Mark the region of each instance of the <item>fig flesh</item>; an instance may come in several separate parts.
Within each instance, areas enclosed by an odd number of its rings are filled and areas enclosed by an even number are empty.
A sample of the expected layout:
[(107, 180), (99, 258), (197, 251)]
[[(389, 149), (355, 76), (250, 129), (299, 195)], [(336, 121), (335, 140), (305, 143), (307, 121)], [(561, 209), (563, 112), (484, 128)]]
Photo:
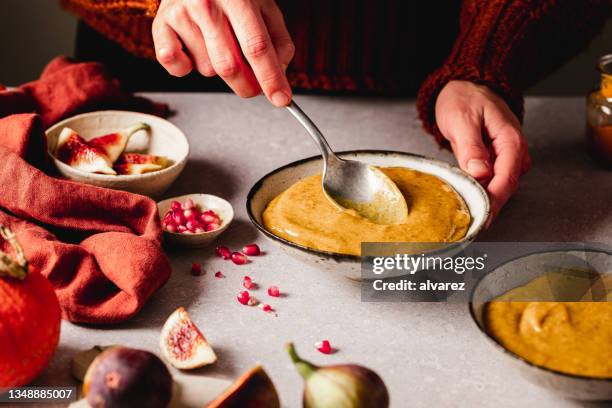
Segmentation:
[(104, 152), (110, 160), (111, 162), (115, 162), (124, 151), (131, 136), (141, 130), (149, 130), (150, 126), (145, 123), (139, 123), (115, 133), (108, 134), (91, 139), (88, 143), (93, 147), (98, 149)]
[(113, 175), (117, 174), (112, 168), (112, 162), (103, 150), (89, 144), (75, 131), (66, 127), (61, 132), (58, 139), (55, 155), (59, 160), (79, 170), (91, 173), (97, 173)]
[(280, 408), (280, 401), (275, 387), (268, 375), (260, 365), (258, 365), (246, 372), (240, 377), (226, 390), (212, 402), (206, 408)]
[(213, 349), (200, 331), (195, 325), (187, 312), (183, 307), (180, 307), (169, 316), (162, 329), (160, 337), (160, 346), (162, 354), (170, 364), (179, 369), (191, 369), (214, 363), (217, 359)]
[(121, 175), (125, 175), (144, 174), (160, 170), (164, 167), (154, 164), (139, 164), (127, 163), (125, 164), (115, 164), (113, 167), (117, 174)]
[(141, 407), (156, 408), (165, 408), (171, 400), (172, 394), (173, 380), (165, 364), (156, 356), (148, 351), (133, 349), (125, 347), (112, 347), (99, 354), (89, 367), (85, 375), (83, 387), (83, 393), (90, 407), (121, 408)]

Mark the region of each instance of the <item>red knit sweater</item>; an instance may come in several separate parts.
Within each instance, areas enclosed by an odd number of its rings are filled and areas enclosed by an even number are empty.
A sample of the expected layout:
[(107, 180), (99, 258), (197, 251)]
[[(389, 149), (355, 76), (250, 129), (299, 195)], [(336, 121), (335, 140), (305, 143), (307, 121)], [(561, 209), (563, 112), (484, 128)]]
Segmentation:
[[(437, 94), (449, 80), (462, 79), (485, 85), (503, 97), (519, 119), (523, 114), (522, 91), (581, 49), (593, 35), (601, 29), (610, 12), (610, 0), (449, 0), (442, 2), (410, 2), (403, 0), (277, 0), (282, 10), (296, 46), (296, 55), (288, 71), (288, 76), (293, 87), (300, 89), (397, 94), (415, 93), (418, 88), (417, 107), (426, 130), (434, 134), (440, 143), (442, 139), (435, 125), (434, 107)], [(154, 51), (150, 31), (151, 22), (160, 0), (62, 0), (63, 4), (95, 29), (137, 55), (154, 58)]]

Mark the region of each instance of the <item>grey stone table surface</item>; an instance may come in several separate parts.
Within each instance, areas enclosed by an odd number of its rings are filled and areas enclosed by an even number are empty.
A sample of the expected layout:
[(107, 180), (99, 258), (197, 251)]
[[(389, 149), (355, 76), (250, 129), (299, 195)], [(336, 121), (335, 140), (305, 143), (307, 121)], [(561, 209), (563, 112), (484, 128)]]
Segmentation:
[[(213, 247), (197, 250), (167, 250), (174, 270), (170, 280), (129, 323), (108, 327), (86, 327), (63, 322), (60, 346), (49, 368), (35, 383), (47, 385), (74, 385), (67, 372), (72, 353), (99, 344), (121, 344), (157, 351), (159, 331), (167, 316), (179, 306), (185, 306), (220, 356), (217, 364), (197, 370), (198, 374), (232, 379), (259, 361), (271, 375), (285, 407), (301, 407), (302, 381), (291, 366), (283, 346), (292, 339), (304, 357), (321, 364), (355, 362), (371, 367), (381, 374), (389, 388), (393, 407), (570, 407), (583, 405), (557, 397), (527, 382), (501, 360), (497, 352), (484, 340), (471, 321), (466, 305), (423, 303), (361, 303), (358, 284), (298, 262), (261, 236), (250, 224), (245, 209), (246, 193), (259, 178), (283, 164), (318, 153), (311, 139), (285, 110), (272, 108), (262, 97), (246, 101), (229, 94), (146, 94), (169, 104), (178, 113), (170, 119), (189, 136), (191, 151), (187, 168), (166, 196), (200, 192), (219, 195), (232, 202), (237, 218), (219, 242), (234, 248), (256, 241), (266, 254), (241, 267), (215, 257)], [(479, 237), (484, 241), (612, 241), (612, 174), (593, 165), (583, 149), (584, 98), (528, 98), (524, 128), (533, 158), (533, 169), (522, 179), (520, 189), (491, 228)], [(421, 130), (413, 100), (391, 99), (300, 96), (295, 98), (320, 127), (335, 150), (384, 149), (408, 151), (454, 162), (451, 153), (439, 149), (433, 139)], [(279, 313), (276, 319), (255, 308), (243, 307), (234, 298), (246, 273), (262, 286), (255, 294), (263, 299), (266, 286), (276, 284), (288, 296), (270, 301)], [(328, 338), (339, 351), (327, 357), (317, 352), (312, 343)], [(189, 274), (191, 262), (201, 262), (207, 274), (196, 278)], [(213, 278), (218, 269), (228, 277), (224, 280)]]

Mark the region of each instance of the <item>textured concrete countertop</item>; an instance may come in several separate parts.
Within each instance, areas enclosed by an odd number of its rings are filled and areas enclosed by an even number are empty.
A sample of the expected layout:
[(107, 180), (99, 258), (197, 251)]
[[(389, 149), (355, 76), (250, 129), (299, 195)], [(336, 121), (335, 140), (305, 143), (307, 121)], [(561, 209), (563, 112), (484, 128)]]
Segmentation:
[[(294, 370), (283, 348), (286, 341), (293, 340), (302, 356), (320, 364), (354, 362), (369, 366), (381, 374), (390, 390), (393, 407), (517, 407), (569, 407), (585, 405), (562, 399), (528, 383), (502, 361), (472, 323), (466, 305), (422, 303), (361, 303), (358, 284), (305, 265), (287, 255), (255, 231), (246, 217), (245, 200), (248, 190), (260, 177), (283, 164), (318, 153), (313, 142), (286, 110), (272, 108), (263, 98), (245, 101), (229, 94), (151, 94), (151, 98), (169, 103), (178, 113), (171, 120), (185, 132), (191, 143), (190, 159), (185, 171), (167, 195), (203, 192), (222, 196), (234, 204), (236, 220), (219, 241), (233, 248), (241, 248), (243, 244), (257, 242), (267, 254), (241, 267), (215, 257), (213, 247), (200, 250), (168, 250), (174, 271), (171, 280), (152, 298), (137, 317), (122, 325), (102, 328), (78, 326), (63, 322), (60, 346), (48, 370), (35, 383), (41, 385), (74, 385), (69, 375), (69, 358), (77, 351), (99, 344), (122, 344), (158, 352), (158, 333), (167, 316), (179, 306), (185, 306), (220, 356), (216, 365), (198, 370), (199, 374), (233, 379), (260, 360), (278, 388), (284, 407), (301, 407), (302, 380)], [(534, 162), (531, 172), (523, 178), (520, 189), (493, 226), (479, 237), (484, 241), (612, 241), (612, 174), (596, 167), (587, 157), (583, 149), (584, 102), (582, 98), (528, 98), (525, 128)], [(439, 150), (433, 139), (421, 130), (412, 100), (401, 100), (300, 96), (295, 98), (319, 126), (335, 150), (376, 149), (403, 150), (454, 162), (451, 153)], [(266, 286), (276, 284), (288, 296), (270, 301), (279, 313), (276, 319), (258, 309), (241, 306), (234, 298), (246, 273), (263, 285), (255, 294), (263, 300)], [(340, 351), (327, 357), (313, 349), (313, 342), (328, 338)], [(191, 262), (201, 262), (207, 275), (193, 278), (189, 272)], [(213, 273), (221, 269), (228, 279), (215, 279)]]

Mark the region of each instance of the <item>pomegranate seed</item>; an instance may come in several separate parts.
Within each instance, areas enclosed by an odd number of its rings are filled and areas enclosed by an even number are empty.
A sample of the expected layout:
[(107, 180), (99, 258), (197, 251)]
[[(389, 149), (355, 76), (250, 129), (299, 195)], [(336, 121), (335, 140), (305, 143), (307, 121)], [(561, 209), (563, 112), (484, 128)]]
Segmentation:
[(315, 343), (315, 348), (320, 352), (324, 354), (331, 354), (332, 350), (330, 343), (328, 340), (323, 340)]
[(185, 225), (190, 232), (195, 232), (196, 228), (200, 225), (193, 221), (187, 221)]
[(231, 255), (232, 262), (237, 265), (243, 265), (247, 263), (248, 262), (248, 258), (243, 254), (239, 252), (233, 252)]
[(225, 276), (222, 272), (218, 271), (215, 273), (215, 277), (218, 278), (225, 278)]
[(221, 221), (219, 216), (211, 210), (207, 210), (209, 211), (204, 211), (200, 216), (201, 221), (207, 224), (210, 223), (215, 223), (220, 224)]
[(216, 249), (216, 254), (226, 260), (231, 258), (231, 252), (227, 247), (223, 246), (218, 246)]
[(167, 222), (173, 221), (173, 215), (172, 211), (168, 211), (164, 216), (164, 221), (169, 221)]
[(178, 225), (177, 228), (177, 232), (181, 233), (185, 233), (189, 231), (188, 230), (186, 226), (182, 225)]
[(268, 304), (263, 304), (262, 309), (265, 312), (271, 312), (273, 311), (272, 307)]
[(255, 244), (250, 244), (243, 247), (242, 251), (245, 255), (252, 256), (259, 256), (261, 253), (260, 248)]
[(195, 204), (193, 200), (191, 199), (187, 199), (182, 205), (182, 209), (185, 210), (193, 209), (195, 206)]
[(185, 223), (185, 219), (183, 213), (181, 212), (174, 212), (172, 215), (173, 219), (175, 224), (179, 225), (183, 225)]
[(238, 293), (237, 298), (238, 302), (244, 305), (246, 305), (248, 304), (250, 300), (250, 296), (249, 292), (245, 290)]
[(175, 200), (176, 201), (172, 201), (171, 205), (171, 209), (174, 210), (180, 210), (181, 208), (181, 204), (180, 202)]
[(201, 264), (197, 263), (193, 263), (191, 267), (191, 274), (194, 276), (198, 276), (202, 275), (202, 271)]
[(206, 232), (208, 232), (216, 230), (220, 228), (220, 225), (216, 223), (208, 223), (210, 224), (206, 224), (205, 227)]
[(197, 222), (197, 215), (194, 210), (190, 209), (183, 211), (183, 215), (186, 220), (193, 221)]
[(199, 227), (197, 228), (196, 228), (194, 232), (197, 234), (203, 233), (206, 231), (203, 228)]
[(248, 305), (251, 306), (255, 306), (259, 305), (260, 302), (259, 301), (256, 297), (252, 296), (251, 295), (248, 301)]
[(268, 289), (268, 295), (272, 297), (280, 297), (280, 291), (278, 287), (279, 286), (270, 286)]
[(243, 285), (246, 289), (250, 289), (249, 290), (254, 288), (254, 284), (252, 280), (249, 276), (245, 276), (243, 280)]
[(172, 233), (176, 233), (177, 231), (177, 227), (176, 225), (171, 223), (172, 224), (168, 224), (165, 226), (165, 230)]

